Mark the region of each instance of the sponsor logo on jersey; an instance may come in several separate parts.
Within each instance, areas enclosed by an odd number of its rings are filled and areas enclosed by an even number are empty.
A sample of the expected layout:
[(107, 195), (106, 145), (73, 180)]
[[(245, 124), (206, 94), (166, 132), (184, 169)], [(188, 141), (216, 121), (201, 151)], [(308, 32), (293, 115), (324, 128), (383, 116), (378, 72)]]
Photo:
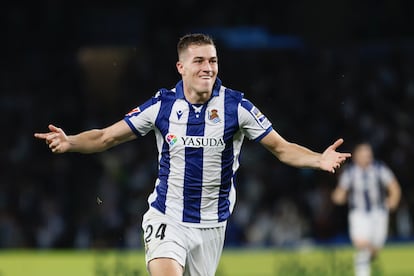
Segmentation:
[(212, 110), (208, 111), (208, 119), (214, 123), (219, 123), (221, 120), (219, 116), (218, 111), (217, 109), (210, 109)]
[(166, 135), (165, 139), (167, 143), (171, 146), (174, 146), (178, 140), (176, 136), (174, 134), (170, 134), (170, 133)]
[(174, 134), (168, 133), (165, 137), (166, 142), (171, 146), (169, 147), (171, 147), (178, 144), (184, 146), (184, 147), (201, 148), (199, 147), (208, 148), (224, 148), (225, 144), (224, 139), (221, 137), (215, 137), (193, 136), (184, 136), (178, 137)]
[(139, 107), (132, 109), (131, 111), (126, 114), (126, 116), (134, 116), (138, 115), (141, 111)]
[(196, 136), (182, 136), (184, 137), (180, 137), (182, 142), (184, 146), (189, 147), (221, 147), (225, 146), (225, 144), (223, 138), (208, 137)]

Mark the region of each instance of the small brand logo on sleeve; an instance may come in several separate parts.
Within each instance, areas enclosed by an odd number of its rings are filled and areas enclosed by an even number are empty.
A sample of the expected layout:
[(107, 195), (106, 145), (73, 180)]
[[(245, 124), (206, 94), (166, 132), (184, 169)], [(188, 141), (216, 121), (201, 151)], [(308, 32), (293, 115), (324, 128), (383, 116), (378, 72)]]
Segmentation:
[(139, 107), (132, 109), (131, 111), (126, 114), (126, 116), (134, 116), (138, 115), (141, 111)]

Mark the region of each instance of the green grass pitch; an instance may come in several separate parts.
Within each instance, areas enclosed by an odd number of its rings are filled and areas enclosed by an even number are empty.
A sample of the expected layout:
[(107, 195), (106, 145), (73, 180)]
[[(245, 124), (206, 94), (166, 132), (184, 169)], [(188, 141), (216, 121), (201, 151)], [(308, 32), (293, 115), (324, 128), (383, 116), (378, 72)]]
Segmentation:
[[(130, 276), (147, 275), (142, 251), (49, 251), (1, 250), (0, 255), (0, 276), (47, 276), (51, 275), (68, 276)], [(318, 247), (299, 250), (291, 250), (269, 249), (264, 250), (242, 249), (225, 249), (216, 276), (263, 276), (270, 275), (275, 276), (279, 275), (300, 276), (314, 275), (320, 276), (353, 275), (352, 257), (353, 251), (351, 247), (333, 247), (325, 248)], [(406, 245), (387, 245), (381, 252), (380, 256), (373, 264), (373, 276), (414, 276), (414, 243)]]

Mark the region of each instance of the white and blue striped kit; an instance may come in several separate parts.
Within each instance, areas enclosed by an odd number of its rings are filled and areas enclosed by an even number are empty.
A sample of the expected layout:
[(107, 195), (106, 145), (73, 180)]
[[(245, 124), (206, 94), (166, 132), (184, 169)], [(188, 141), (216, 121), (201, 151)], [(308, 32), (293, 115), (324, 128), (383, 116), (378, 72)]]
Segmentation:
[(239, 156), (244, 137), (258, 142), (272, 130), (271, 123), (251, 102), (245, 99), (243, 93), (222, 86), (221, 81), (217, 79), (210, 99), (206, 104), (193, 105), (186, 101), (183, 90), (183, 84), (181, 80), (172, 90), (160, 89), (155, 96), (130, 112), (125, 116), (125, 120), (137, 136), (146, 135), (149, 131), (154, 130), (158, 149), (159, 171), (154, 191), (148, 198), (150, 206), (184, 224), (189, 223), (196, 227), (211, 227), (223, 224), (231, 214), (235, 203), (235, 177), (239, 164)]
[(374, 209), (386, 209), (385, 205), (386, 193), (386, 187), (392, 180), (395, 177), (391, 170), (384, 164), (376, 161), (364, 169), (353, 164), (346, 168), (339, 178), (339, 185), (348, 191), (349, 208), (362, 211), (370, 211)]

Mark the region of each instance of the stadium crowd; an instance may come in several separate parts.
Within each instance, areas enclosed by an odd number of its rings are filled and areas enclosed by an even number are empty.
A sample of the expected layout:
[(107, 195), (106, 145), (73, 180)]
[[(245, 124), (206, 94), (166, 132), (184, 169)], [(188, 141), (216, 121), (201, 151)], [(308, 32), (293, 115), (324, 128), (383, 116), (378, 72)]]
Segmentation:
[[(141, 248), (140, 219), (147, 206), (146, 198), (153, 188), (157, 164), (156, 149), (152, 134), (104, 153), (89, 155), (76, 154), (54, 155), (48, 151), (46, 145), (33, 138), (33, 132), (46, 130), (48, 124), (53, 123), (64, 128), (67, 133), (73, 133), (93, 127), (102, 127), (123, 118), (124, 114), (150, 97), (161, 87), (172, 87), (179, 77), (174, 68), (177, 53), (164, 49), (173, 49), (177, 39), (175, 33), (159, 32), (152, 37), (131, 45), (111, 45), (107, 47), (93, 43), (79, 47), (74, 44), (61, 47), (50, 38), (44, 42), (34, 41), (31, 50), (19, 48), (24, 39), (5, 46), (12, 54), (3, 54), (0, 78), (0, 124), (2, 131), (0, 147), (0, 248)], [(414, 236), (413, 224), (414, 204), (414, 172), (411, 167), (414, 162), (414, 44), (410, 41), (382, 41), (313, 47), (305, 43), (301, 48), (233, 49), (218, 39), (220, 67), (219, 75), (224, 85), (243, 91), (273, 123), (274, 127), (288, 139), (320, 151), (339, 136), (345, 139), (344, 150), (351, 150), (353, 143), (365, 138), (371, 142), (378, 158), (388, 163), (399, 179), (403, 193), (402, 201), (390, 224), (390, 238), (397, 240), (412, 240)], [(241, 168), (237, 177), (238, 198), (234, 213), (229, 223), (226, 246), (292, 246), (309, 243), (342, 242), (347, 240), (346, 209), (334, 206), (330, 199), (330, 194), (336, 183), (336, 176), (317, 171), (291, 168), (281, 164), (270, 154), (253, 142), (247, 141), (244, 146), (241, 158)]]

